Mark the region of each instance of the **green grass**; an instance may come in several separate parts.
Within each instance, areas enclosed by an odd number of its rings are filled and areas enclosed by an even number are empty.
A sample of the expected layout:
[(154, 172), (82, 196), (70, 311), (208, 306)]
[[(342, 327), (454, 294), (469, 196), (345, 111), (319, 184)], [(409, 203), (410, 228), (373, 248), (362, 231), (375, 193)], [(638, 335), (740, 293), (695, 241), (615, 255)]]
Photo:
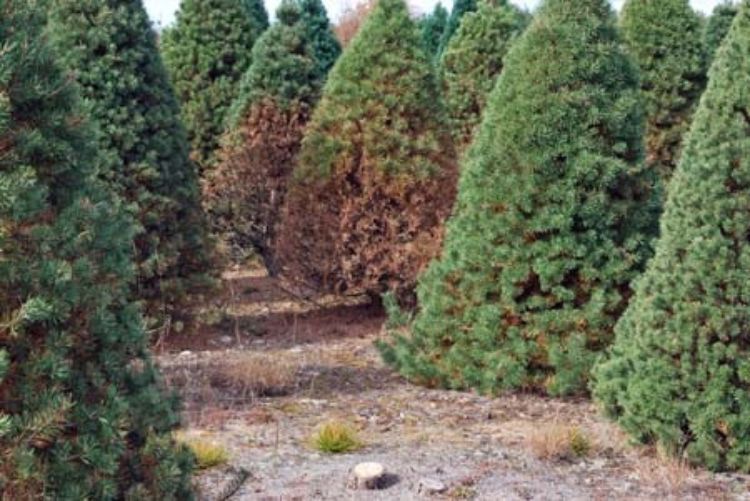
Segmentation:
[(314, 448), (324, 453), (331, 454), (341, 454), (351, 452), (361, 448), (362, 444), (357, 435), (356, 431), (348, 424), (337, 421), (329, 421), (321, 426), (312, 437), (312, 444)]

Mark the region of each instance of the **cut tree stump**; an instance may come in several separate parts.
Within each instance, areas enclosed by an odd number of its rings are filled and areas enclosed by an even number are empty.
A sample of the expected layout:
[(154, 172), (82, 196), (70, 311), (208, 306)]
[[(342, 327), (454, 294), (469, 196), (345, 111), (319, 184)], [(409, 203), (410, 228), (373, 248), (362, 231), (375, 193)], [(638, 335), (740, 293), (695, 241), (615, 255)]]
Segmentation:
[(354, 467), (351, 482), (351, 487), (356, 490), (376, 490), (381, 488), (385, 475), (385, 469), (382, 464), (371, 462), (361, 463)]

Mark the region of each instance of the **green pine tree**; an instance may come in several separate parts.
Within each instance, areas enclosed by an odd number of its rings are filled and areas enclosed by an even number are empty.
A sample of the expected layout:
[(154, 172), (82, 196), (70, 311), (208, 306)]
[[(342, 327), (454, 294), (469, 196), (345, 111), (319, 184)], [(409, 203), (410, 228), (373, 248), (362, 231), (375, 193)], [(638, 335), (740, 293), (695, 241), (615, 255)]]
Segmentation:
[(462, 20), (464, 15), (477, 9), (477, 0), (454, 0), (453, 7), (447, 21), (446, 26), (441, 38), (439, 50), (440, 55), (447, 47), (451, 39), (458, 29)]
[(627, 0), (623, 8), (620, 25), (624, 42), (629, 53), (639, 67), (647, 117), (646, 144), (646, 164), (660, 175), (663, 185), (667, 184), (678, 161), (683, 136), (689, 128), (694, 110), (705, 87), (706, 69), (702, 36), (702, 25), (700, 17), (690, 6), (689, 0)]
[(727, 34), (738, 11), (738, 7), (736, 3), (730, 0), (725, 0), (716, 6), (706, 22), (704, 34), (704, 43), (708, 62), (711, 63), (717, 51)]
[(750, 310), (747, 306), (750, 295), (750, 269), (748, 240), (750, 201), (750, 94), (750, 4), (745, 0), (709, 74), (709, 82), (686, 142), (683, 157), (672, 179), (661, 225), (661, 235), (645, 275), (636, 283), (634, 299), (616, 328), (616, 340), (608, 360), (596, 368), (593, 392), (608, 413), (639, 441), (657, 443), (667, 452), (713, 469), (736, 469), (750, 472), (750, 394), (746, 391), (750, 380), (749, 334)]
[(640, 166), (642, 155), (642, 119), (637, 73), (622, 51), (608, 0), (545, 0), (528, 29), (506, 56), (504, 73), (492, 94), (480, 130), (462, 165), (457, 206), (448, 224), (443, 254), (421, 278), (418, 286), (419, 310), (411, 323), (394, 311), (391, 324), (395, 338), (380, 347), (386, 361), (410, 379), (426, 384), (493, 393), (507, 389), (542, 389), (554, 395), (583, 392), (594, 357), (610, 343), (614, 324), (630, 296), (628, 283), (640, 272), (648, 250), (643, 227), (649, 226), (648, 182)]
[(342, 49), (340, 44), (334, 33), (326, 10), (321, 0), (301, 0), (300, 3), (303, 15), (303, 25), (307, 31), (306, 36), (309, 40), (316, 62), (318, 69), (318, 78), (324, 80), (341, 54)]
[(178, 421), (173, 398), (165, 398), (149, 355), (138, 306), (128, 300), (129, 281), (133, 278), (131, 243), (135, 229), (115, 194), (98, 177), (102, 160), (96, 150), (95, 131), (87, 126), (75, 89), (59, 68), (41, 33), (47, 0), (5, 0), (0, 21), (0, 39), (4, 49), (0, 57), (0, 207), (0, 453), (0, 496), (4, 499), (134, 499), (145, 500), (190, 499), (191, 454), (174, 446), (169, 434)]
[(164, 59), (180, 102), (194, 157), (202, 171), (210, 169), (222, 135), (225, 130), (227, 114), (238, 95), (241, 78), (250, 66), (252, 49), (257, 39), (268, 26), (268, 18), (262, 0), (182, 0), (175, 25), (164, 32), (162, 39), (162, 48)]
[(503, 62), (508, 50), (528, 24), (528, 16), (505, 0), (480, 0), (478, 10), (465, 15), (458, 30), (449, 43), (442, 55), (440, 68), (443, 91), (452, 129), (459, 149), (466, 148), (473, 137), (474, 132), (481, 119), (489, 94), (493, 88), (504, 66)]
[(338, 46), (330, 26), (319, 21), (327, 16), (319, 0), (283, 0), (276, 15), (278, 21), (261, 36), (254, 48), (252, 65), (243, 79), (243, 89), (234, 110), (233, 128), (226, 138), (217, 168), (207, 176), (204, 198), (215, 231), (229, 246), (233, 258), (243, 260), (251, 250), (262, 256), (269, 271), (275, 274), (274, 247), (276, 229), (287, 186), (302, 139), (304, 128), (319, 97), (334, 49)]
[(189, 149), (184, 128), (179, 117), (179, 108), (157, 49), (155, 36), (141, 0), (51, 0), (50, 35), (59, 52), (61, 63), (74, 74), (91, 109), (91, 115), (100, 128), (99, 144), (106, 160), (101, 173), (126, 203), (140, 227), (136, 240), (138, 272), (136, 296), (147, 301), (148, 312), (155, 315), (165, 305), (173, 305), (204, 278), (209, 265), (206, 223), (201, 210), (197, 171), (189, 156)]
[(417, 275), (427, 261), (436, 254), (442, 232), (442, 224), (452, 205), (455, 188), (455, 156), (430, 61), (420, 44), (419, 33), (403, 0), (380, 0), (360, 31), (346, 49), (330, 74), (318, 106), (307, 129), (282, 219), (278, 245), (279, 256), (288, 276), (325, 289), (341, 290), (348, 289), (363, 290), (376, 294), (394, 288), (401, 297), (408, 296)]
[(448, 12), (442, 4), (438, 3), (435, 7), (432, 13), (426, 15), (419, 19), (418, 23), (421, 33), (422, 42), (423, 46), (429, 55), (434, 56), (438, 54), (443, 34), (446, 29), (448, 18)]

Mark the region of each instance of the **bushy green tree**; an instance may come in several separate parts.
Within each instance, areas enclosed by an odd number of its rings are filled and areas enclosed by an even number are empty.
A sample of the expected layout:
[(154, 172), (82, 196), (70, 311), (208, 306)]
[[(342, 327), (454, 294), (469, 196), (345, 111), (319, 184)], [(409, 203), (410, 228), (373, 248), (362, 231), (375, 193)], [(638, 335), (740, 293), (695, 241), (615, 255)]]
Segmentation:
[(327, 12), (321, 0), (301, 0), (300, 4), (303, 16), (302, 19), (303, 26), (306, 31), (306, 37), (309, 41), (316, 63), (318, 70), (317, 76), (320, 80), (324, 80), (341, 54), (341, 46), (333, 31)]
[(403, 296), (408, 295), (419, 271), (437, 251), (442, 233), (442, 224), (452, 205), (455, 188), (455, 156), (430, 60), (420, 44), (419, 33), (403, 0), (380, 0), (360, 31), (346, 49), (330, 74), (319, 103), (307, 129), (282, 219), (278, 247), (280, 258), (288, 276), (320, 288), (332, 290), (363, 290), (376, 294), (392, 288)]
[(64, 67), (73, 73), (90, 108), (90, 113), (99, 127), (98, 141), (105, 158), (102, 174), (127, 204), (140, 228), (136, 240), (138, 273), (137, 296), (147, 301), (149, 313), (153, 313), (164, 304), (171, 305), (202, 279), (209, 265), (206, 223), (201, 210), (197, 171), (190, 159), (185, 131), (179, 116), (179, 108), (157, 49), (155, 36), (141, 0), (51, 0), (50, 33)]
[(415, 318), (399, 327), (400, 314), (392, 313), (394, 339), (381, 347), (385, 360), (409, 378), (421, 383), (492, 393), (508, 389), (540, 389), (556, 395), (584, 392), (595, 355), (611, 343), (613, 326), (630, 298), (629, 282), (639, 273), (648, 251), (643, 228), (649, 226), (649, 182), (642, 168), (642, 118), (636, 69), (622, 51), (608, 0), (545, 0), (528, 29), (509, 52), (502, 77), (492, 94), (480, 130), (462, 163), (457, 206), (449, 222), (443, 254), (421, 278), (418, 287), (419, 308)]
[(736, 3), (730, 0), (725, 0), (716, 6), (709, 17), (705, 25), (704, 42), (707, 58), (710, 65), (719, 47), (726, 36), (738, 11), (738, 7)]
[(268, 26), (268, 18), (262, 0), (182, 0), (175, 25), (164, 32), (162, 39), (162, 48), (164, 59), (180, 102), (194, 158), (202, 170), (210, 169), (226, 124), (227, 114), (238, 95), (241, 78), (250, 66), (252, 49), (257, 39)]
[[(283, 0), (276, 16), (278, 21), (261, 36), (254, 49), (252, 65), (243, 80), (243, 89), (234, 110), (233, 127), (226, 137), (218, 166), (207, 177), (203, 196), (215, 231), (228, 245), (233, 258), (241, 260), (254, 250), (262, 256), (270, 272), (275, 273), (274, 246), (275, 234), (288, 183), (301, 142), (304, 128), (319, 97), (337, 43), (329, 24), (324, 27), (320, 20), (327, 17), (319, 0)], [(311, 12), (310, 3), (318, 6)], [(315, 21), (314, 27), (309, 24), (311, 19)]]
[(658, 443), (665, 451), (713, 469), (750, 470), (750, 361), (749, 344), (750, 250), (748, 246), (750, 199), (750, 95), (750, 4), (744, 1), (724, 44), (720, 47), (709, 75), (710, 80), (686, 142), (685, 152), (671, 182), (655, 256), (635, 288), (635, 297), (616, 329), (616, 340), (608, 360), (596, 368), (593, 392), (608, 413), (639, 441)]
[(528, 24), (528, 16), (504, 0), (480, 0), (477, 11), (466, 13), (458, 30), (449, 43), (442, 55), (440, 69), (444, 99), (459, 150), (465, 148), (473, 137), (474, 130), (479, 123), (490, 92), (493, 88), (504, 66), (503, 62), (508, 50)]
[(683, 136), (689, 128), (694, 110), (705, 87), (706, 75), (705, 53), (702, 41), (702, 25), (700, 17), (691, 7), (688, 0), (628, 0), (624, 5), (621, 17), (621, 32), (628, 51), (640, 69), (647, 120), (646, 141), (646, 164), (660, 175), (663, 185), (667, 184), (678, 161)]
[(147, 500), (190, 499), (189, 473), (192, 468), (190, 454), (171, 443), (170, 431), (177, 423), (174, 400), (164, 396), (149, 356), (139, 310), (128, 298), (128, 282), (133, 276), (131, 245), (134, 229), (117, 198), (98, 177), (100, 158), (70, 80), (62, 73), (40, 34), (47, 0), (5, 0), (0, 21), (0, 131), (0, 305), (0, 496), (4, 499), (142, 499)]
[(458, 29), (463, 18), (466, 13), (475, 11), (477, 8), (477, 0), (455, 0), (449, 17), (446, 24), (445, 30), (442, 35), (439, 49), (439, 53), (443, 52)]
[(419, 19), (418, 25), (420, 29), (423, 46), (429, 55), (434, 56), (438, 54), (443, 34), (446, 29), (448, 18), (448, 12), (442, 4), (438, 3), (430, 14), (425, 15)]

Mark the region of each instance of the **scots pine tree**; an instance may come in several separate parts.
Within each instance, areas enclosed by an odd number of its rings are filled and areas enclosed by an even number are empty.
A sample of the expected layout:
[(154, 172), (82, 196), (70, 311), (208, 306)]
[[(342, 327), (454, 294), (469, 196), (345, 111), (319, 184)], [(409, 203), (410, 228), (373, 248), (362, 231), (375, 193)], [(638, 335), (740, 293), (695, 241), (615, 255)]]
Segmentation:
[(440, 68), (443, 92), (454, 136), (459, 149), (465, 148), (471, 140), (475, 129), (479, 123), (489, 95), (503, 69), (503, 61), (511, 45), (523, 31), (528, 23), (528, 17), (517, 8), (511, 5), (505, 0), (480, 0), (477, 11), (466, 13), (458, 30), (449, 43), (442, 55)]
[(252, 49), (257, 39), (268, 26), (268, 18), (262, 0), (182, 0), (175, 25), (164, 32), (162, 39), (162, 52), (180, 103), (194, 158), (202, 171), (210, 169), (222, 135), (225, 130), (227, 114), (238, 95), (241, 78), (250, 66)]
[(148, 16), (140, 0), (51, 0), (50, 32), (62, 65), (74, 75), (90, 108), (90, 113), (99, 128), (98, 141), (104, 160), (102, 175), (126, 203), (141, 228), (135, 239), (138, 269), (137, 296), (147, 301), (148, 311), (154, 314), (161, 304), (172, 305), (190, 289), (202, 281), (209, 264), (206, 222), (201, 210), (198, 178), (195, 166), (190, 160), (185, 131), (179, 117), (179, 109), (158, 51)]
[(593, 394), (609, 414), (639, 441), (659, 444), (664, 450), (689, 461), (715, 469), (750, 471), (750, 343), (750, 311), (747, 307), (750, 295), (750, 218), (750, 97), (746, 91), (750, 85), (750, 3), (744, 1), (726, 40), (718, 52), (709, 75), (709, 82), (686, 142), (685, 150), (670, 186), (655, 255), (643, 277), (636, 283), (634, 299), (618, 324), (615, 343), (607, 360), (596, 368)]
[(134, 229), (128, 215), (97, 171), (101, 160), (73, 85), (57, 65), (41, 34), (47, 0), (4, 0), (0, 20), (0, 39), (4, 48), (0, 56), (0, 206), (0, 496), (4, 499), (137, 499), (142, 500), (191, 499), (189, 473), (192, 468), (190, 454), (171, 443), (170, 432), (177, 423), (174, 399), (164, 396), (150, 358), (138, 307), (128, 299), (133, 270), (131, 248)]
[(441, 239), (443, 222), (452, 207), (455, 188), (455, 157), (430, 60), (420, 43), (419, 33), (403, 0), (380, 0), (360, 31), (344, 52), (329, 76), (320, 101), (308, 126), (286, 202), (279, 233), (278, 250), (287, 275), (319, 288), (337, 291), (355, 289), (377, 294), (393, 288), (400, 297), (408, 297), (418, 273), (436, 253)]
[(463, 18), (466, 13), (475, 11), (477, 7), (477, 0), (454, 0), (453, 7), (447, 21), (445, 29), (442, 35), (439, 49), (439, 53), (443, 52), (458, 29)]
[(438, 3), (432, 12), (420, 18), (418, 25), (421, 32), (422, 43), (429, 56), (435, 56), (438, 54), (442, 37), (447, 25), (448, 17), (448, 12), (442, 4)]
[(705, 86), (706, 75), (705, 54), (702, 41), (702, 23), (697, 13), (692, 9), (688, 0), (626, 0), (621, 16), (621, 32), (629, 54), (640, 68), (641, 80), (647, 119), (646, 142), (646, 165), (658, 173), (665, 187), (678, 161), (683, 137), (689, 128), (694, 110)]
[(492, 94), (477, 138), (463, 159), (457, 206), (449, 222), (442, 257), (433, 263), (418, 282), (418, 314), (410, 321), (394, 311), (392, 318), (393, 340), (380, 346), (385, 360), (410, 379), (425, 384), (493, 393), (509, 389), (536, 389), (557, 395), (584, 392), (595, 356), (611, 343), (613, 326), (630, 297), (629, 283), (639, 272), (648, 252), (643, 227), (649, 226), (646, 200), (650, 185), (642, 167), (642, 121), (637, 72), (622, 50), (608, 0), (545, 0), (526, 31), (506, 56), (504, 73)]
[[(318, 21), (327, 17), (319, 0), (283, 0), (276, 16), (277, 22), (260, 37), (253, 51), (253, 63), (244, 78), (242, 91), (234, 110), (233, 129), (227, 134), (217, 168), (206, 177), (204, 198), (215, 232), (227, 243), (234, 258), (241, 259), (254, 250), (262, 256), (270, 273), (276, 272), (273, 247), (281, 207), (284, 202), (287, 186), (301, 142), (304, 128), (318, 99), (333, 55), (338, 44), (329, 25)], [(312, 12), (309, 6), (317, 4)]]
[(738, 11), (738, 5), (733, 1), (729, 0), (725, 0), (716, 6), (706, 22), (704, 36), (704, 42), (707, 58), (710, 65), (719, 47), (726, 36)]

